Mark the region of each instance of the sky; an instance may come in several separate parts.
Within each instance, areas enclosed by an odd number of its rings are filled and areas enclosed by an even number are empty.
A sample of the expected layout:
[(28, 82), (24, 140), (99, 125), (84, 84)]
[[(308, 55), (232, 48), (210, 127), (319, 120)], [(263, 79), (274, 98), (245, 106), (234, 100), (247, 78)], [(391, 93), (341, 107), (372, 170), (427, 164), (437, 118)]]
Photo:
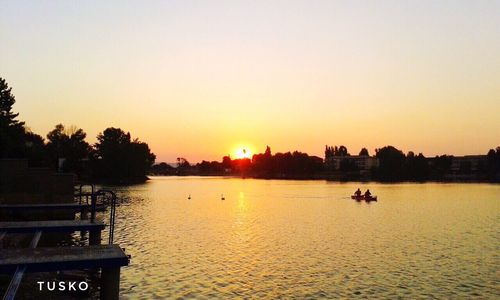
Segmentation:
[(59, 123), (81, 127), (87, 132), (89, 142), (93, 143), (97, 134), (108, 127), (119, 127), (149, 144), (159, 161), (173, 162), (179, 156), (191, 161), (216, 160), (245, 148), (249, 152), (263, 152), (268, 144), (274, 153), (297, 150), (322, 157), (325, 145), (345, 145), (353, 155), (365, 146), (372, 155), (375, 148), (391, 144), (406, 152), (411, 150), (429, 156), (446, 153), (456, 155), (483, 154), (500, 143), (500, 1), (175, 1), (0, 1), (0, 76), (9, 82), (17, 101), (14, 109), (33, 131), (43, 136)]

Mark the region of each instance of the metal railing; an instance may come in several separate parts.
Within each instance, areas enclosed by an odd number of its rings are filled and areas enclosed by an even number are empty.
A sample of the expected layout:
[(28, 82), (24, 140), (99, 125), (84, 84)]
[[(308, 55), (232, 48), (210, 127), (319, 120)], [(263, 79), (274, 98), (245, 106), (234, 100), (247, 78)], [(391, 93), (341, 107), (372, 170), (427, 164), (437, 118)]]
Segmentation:
[[(100, 205), (110, 207), (109, 230), (109, 238), (108, 243), (113, 244), (114, 233), (116, 213), (117, 196), (113, 191), (104, 189), (95, 192), (95, 188), (94, 185), (88, 184), (81, 184), (79, 187), (79, 193), (74, 195), (74, 196), (79, 198), (79, 204), (81, 204), (84, 196), (88, 205), (88, 197), (91, 197), (91, 215), (90, 219), (92, 223), (95, 222), (96, 213), (99, 197), (101, 200)], [(26, 270), (26, 265), (19, 265), (16, 269), (2, 300), (14, 300), (22, 279)], [(30, 244), (29, 248), (36, 248), (42, 234), (41, 230), (35, 232), (35, 234)], [(83, 192), (83, 186), (91, 186), (91, 193)], [(5, 235), (5, 232), (0, 232), (0, 242)]]
[(102, 200), (101, 205), (109, 205), (110, 209), (109, 228), (109, 244), (113, 244), (116, 214), (116, 210), (117, 196), (113, 191), (104, 189), (96, 192), (92, 198), (92, 208), (91, 221), (93, 222), (95, 218), (96, 207), (98, 198), (100, 195)]
[[(79, 187), (79, 192), (74, 196), (79, 198), (79, 204), (82, 204), (82, 200), (84, 196), (86, 200), (87, 205), (88, 203), (88, 199), (93, 193), (94, 195), (95, 187), (93, 184), (80, 184)], [(90, 193), (86, 192), (83, 192), (83, 188), (87, 186), (90, 186), (91, 190), (91, 192)]]
[[(112, 191), (107, 189), (101, 189), (96, 192), (95, 186), (91, 184), (81, 184), (78, 189), (79, 193), (74, 195), (78, 200), (81, 205), (83, 201), (83, 197), (85, 197), (86, 204), (90, 204), (90, 217), (91, 222), (95, 222), (96, 214), (98, 208), (110, 207), (109, 228), (109, 244), (113, 243), (114, 236), (114, 232), (116, 216), (116, 210), (117, 198), (116, 194)], [(91, 187), (91, 191), (90, 193), (82, 191), (86, 185)], [(90, 203), (89, 203), (88, 199), (90, 196)]]

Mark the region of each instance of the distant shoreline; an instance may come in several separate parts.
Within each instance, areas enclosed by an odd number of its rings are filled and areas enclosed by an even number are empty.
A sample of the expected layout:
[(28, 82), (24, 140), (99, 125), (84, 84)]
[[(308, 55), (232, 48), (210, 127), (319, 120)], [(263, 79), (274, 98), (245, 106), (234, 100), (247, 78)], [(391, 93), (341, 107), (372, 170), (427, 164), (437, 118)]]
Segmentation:
[[(176, 175), (168, 175), (150, 174), (147, 176), (154, 177), (176, 177), (180, 178), (195, 177), (213, 177), (243, 179), (250, 179), (273, 180), (292, 180), (305, 181), (312, 180), (343, 183), (357, 182), (362, 183), (385, 183), (389, 184), (408, 183), (473, 183), (477, 183), (500, 184), (500, 181), (476, 180), (435, 180), (415, 181), (409, 180), (387, 181), (383, 181), (371, 179), (363, 180), (359, 179), (343, 180), (329, 178), (328, 176), (295, 176), (273, 177), (246, 176), (228, 175), (202, 174)], [(131, 184), (136, 184), (140, 182), (130, 183)], [(143, 183), (151, 179), (149, 178)]]

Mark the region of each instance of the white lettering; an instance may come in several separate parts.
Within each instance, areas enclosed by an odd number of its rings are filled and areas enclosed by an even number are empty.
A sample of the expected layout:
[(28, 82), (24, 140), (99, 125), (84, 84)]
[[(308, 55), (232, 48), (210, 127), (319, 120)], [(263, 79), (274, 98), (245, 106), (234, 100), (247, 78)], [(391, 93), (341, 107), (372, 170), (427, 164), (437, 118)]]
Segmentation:
[(57, 289), (59, 291), (75, 291), (79, 290), (81, 291), (85, 291), (89, 289), (89, 285), (88, 283), (84, 281), (80, 282), (73, 281), (67, 282), (61, 281), (57, 282), (57, 286), (55, 281), (49, 282), (41, 281), (37, 281), (38, 287), (39, 285), (39, 290), (41, 291), (46, 287), (49, 291), (53, 291)]
[[(87, 282), (83, 281), (84, 282), (80, 282), (78, 287), (80, 287), (78, 288), (82, 291), (86, 291), (88, 288), (89, 287)], [(86, 288), (82, 288), (82, 285), (86, 286), (84, 287)]]

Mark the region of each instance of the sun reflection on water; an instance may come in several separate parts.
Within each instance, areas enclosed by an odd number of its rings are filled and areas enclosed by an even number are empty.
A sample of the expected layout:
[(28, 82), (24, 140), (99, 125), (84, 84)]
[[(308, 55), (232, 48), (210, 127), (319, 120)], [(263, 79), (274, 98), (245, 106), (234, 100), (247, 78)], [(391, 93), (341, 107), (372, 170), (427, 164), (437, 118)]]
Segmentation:
[[(370, 204), (354, 202), (346, 197), (358, 187), (359, 183), (334, 184), (317, 181), (276, 181), (237, 179), (194, 178), (154, 178), (147, 184), (125, 188), (119, 192), (131, 199), (142, 199), (119, 207), (115, 235), (116, 242), (124, 246), (132, 257), (130, 266), (123, 268), (120, 297), (124, 299), (169, 298), (223, 299), (230, 298), (372, 298), (421, 298), (425, 295), (433, 295), (437, 298), (493, 298), (497, 293), (497, 271), (499, 266), (495, 247), (498, 243), (498, 185), (380, 184), (370, 183), (370, 188), (380, 196), (379, 202)], [(216, 195), (227, 195), (226, 201), (221, 201)], [(190, 193), (194, 196), (189, 200), (184, 196)]]
[(248, 207), (244, 192), (240, 192), (239, 194), (238, 201), (238, 207), (239, 211), (244, 212), (242, 211), (247, 211)]

